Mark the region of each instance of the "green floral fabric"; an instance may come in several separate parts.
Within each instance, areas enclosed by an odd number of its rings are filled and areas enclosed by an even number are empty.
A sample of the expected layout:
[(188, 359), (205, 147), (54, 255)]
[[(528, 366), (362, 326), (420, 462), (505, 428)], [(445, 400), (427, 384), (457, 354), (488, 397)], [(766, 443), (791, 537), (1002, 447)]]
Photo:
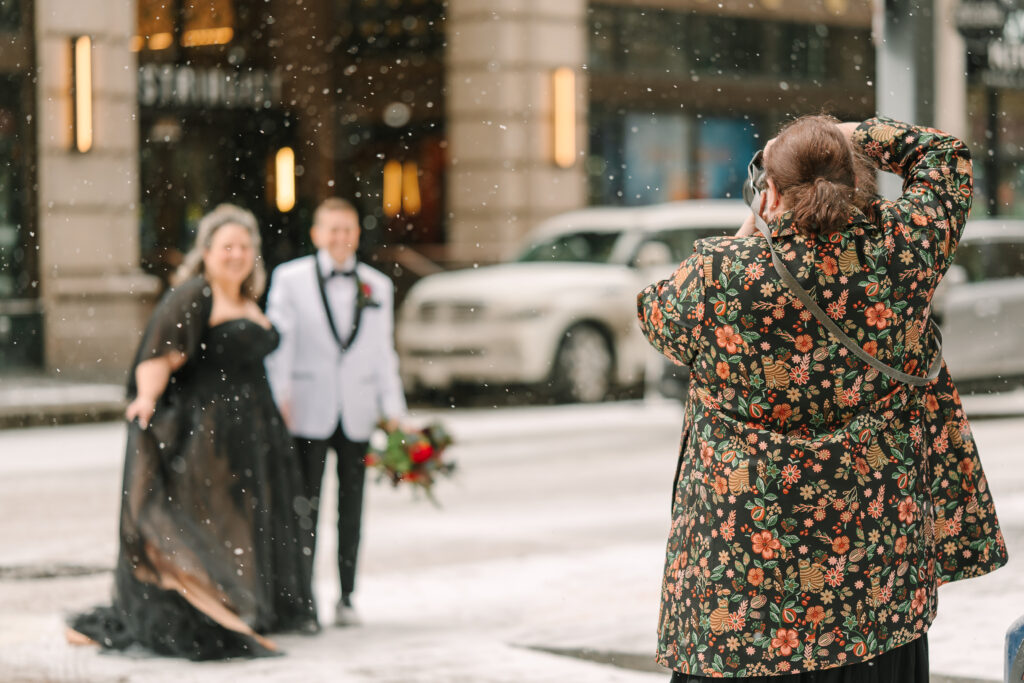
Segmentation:
[[(777, 276), (763, 237), (705, 239), (670, 278), (646, 288), (637, 299), (642, 330), (659, 351), (692, 369), (662, 593), (658, 662), (686, 673), (732, 677), (797, 673), (856, 663), (911, 641), (926, 632), (934, 617), (940, 583), (981, 575), (1006, 563), (1006, 552), (995, 510), (960, 397), (945, 367), (935, 381), (921, 389), (899, 384), (867, 367), (824, 329)], [(961, 141), (935, 130), (877, 117), (858, 126), (853, 143), (878, 166), (906, 179), (898, 201), (875, 200), (874, 222), (855, 210), (846, 230), (818, 239), (802, 237), (788, 214), (770, 225), (783, 261), (830, 316), (870, 354), (909, 373), (925, 374), (937, 350), (928, 319), (932, 293), (951, 262), (971, 205), (972, 175), (969, 151)]]

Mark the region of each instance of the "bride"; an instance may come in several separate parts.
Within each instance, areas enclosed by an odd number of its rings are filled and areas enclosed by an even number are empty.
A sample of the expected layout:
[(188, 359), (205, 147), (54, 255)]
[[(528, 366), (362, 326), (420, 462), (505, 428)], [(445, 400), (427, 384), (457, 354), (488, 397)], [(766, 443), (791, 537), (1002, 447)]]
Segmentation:
[(277, 647), (262, 634), (289, 629), (310, 633), (318, 631), (314, 600), (303, 580), (313, 549), (300, 546), (298, 528), (312, 523), (294, 512), (308, 509), (300, 499), (299, 470), (290, 437), (272, 399), (262, 361), (278, 344), (278, 334), (256, 305), (267, 278), (259, 256), (260, 238), (254, 215), (225, 203), (200, 221), (196, 243), (179, 272), (178, 285), (164, 296), (145, 330), (129, 381), (128, 431), (120, 523), (120, 542), (112, 604), (71, 618), (69, 640), (119, 650), (136, 643), (162, 655), (202, 659), (270, 655)]

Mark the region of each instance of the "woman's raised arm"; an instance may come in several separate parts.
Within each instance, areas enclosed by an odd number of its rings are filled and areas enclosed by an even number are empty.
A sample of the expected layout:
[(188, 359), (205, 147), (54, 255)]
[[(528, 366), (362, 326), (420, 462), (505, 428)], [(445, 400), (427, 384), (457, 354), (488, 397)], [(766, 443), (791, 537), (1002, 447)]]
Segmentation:
[(129, 421), (137, 418), (140, 426), (144, 429), (148, 427), (149, 422), (155, 412), (156, 402), (165, 390), (172, 374), (184, 364), (187, 359), (185, 355), (179, 352), (173, 352), (166, 355), (146, 360), (138, 364), (135, 370), (135, 379), (137, 390), (137, 395), (126, 408), (126, 417)]

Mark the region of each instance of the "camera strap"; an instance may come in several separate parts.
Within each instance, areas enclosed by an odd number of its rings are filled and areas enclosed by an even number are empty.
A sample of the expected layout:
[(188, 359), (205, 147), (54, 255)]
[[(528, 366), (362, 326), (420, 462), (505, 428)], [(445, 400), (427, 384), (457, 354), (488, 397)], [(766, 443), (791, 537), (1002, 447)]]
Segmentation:
[(782, 280), (796, 295), (803, 304), (827, 330), (858, 358), (874, 369), (892, 379), (914, 386), (924, 386), (932, 382), (939, 374), (942, 364), (942, 340), (940, 331), (933, 319), (928, 317), (936, 340), (937, 353), (927, 375), (923, 377), (906, 373), (882, 362), (870, 354), (839, 328), (836, 322), (823, 311), (807, 290), (804, 289), (778, 255), (771, 238), (770, 228), (755, 208), (760, 204), (761, 192), (754, 194), (751, 204), (757, 229), (767, 241), (775, 269)]

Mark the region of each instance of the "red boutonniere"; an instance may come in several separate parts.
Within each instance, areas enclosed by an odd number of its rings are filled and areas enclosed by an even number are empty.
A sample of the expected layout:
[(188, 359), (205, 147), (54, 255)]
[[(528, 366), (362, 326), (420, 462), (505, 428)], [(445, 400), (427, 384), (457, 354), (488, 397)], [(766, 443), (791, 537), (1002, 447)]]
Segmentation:
[(373, 298), (373, 292), (371, 286), (367, 283), (359, 280), (357, 275), (357, 289), (358, 293), (357, 304), (359, 308), (367, 308), (378, 307), (380, 306), (380, 302)]

